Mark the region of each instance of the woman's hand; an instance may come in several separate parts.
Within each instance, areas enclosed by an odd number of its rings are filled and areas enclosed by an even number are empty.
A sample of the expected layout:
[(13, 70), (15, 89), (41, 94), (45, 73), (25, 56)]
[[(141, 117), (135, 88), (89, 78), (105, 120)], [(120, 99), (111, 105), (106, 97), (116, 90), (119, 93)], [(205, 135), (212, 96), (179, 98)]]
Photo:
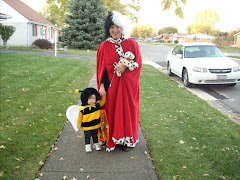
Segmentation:
[(126, 70), (127, 66), (126, 66), (122, 63), (120, 63), (113, 69), (120, 73), (122, 73)]
[(77, 128), (80, 129), (81, 127), (81, 125), (77, 125)]
[(101, 83), (99, 91), (99, 94), (102, 96), (106, 96), (106, 91), (103, 83)]

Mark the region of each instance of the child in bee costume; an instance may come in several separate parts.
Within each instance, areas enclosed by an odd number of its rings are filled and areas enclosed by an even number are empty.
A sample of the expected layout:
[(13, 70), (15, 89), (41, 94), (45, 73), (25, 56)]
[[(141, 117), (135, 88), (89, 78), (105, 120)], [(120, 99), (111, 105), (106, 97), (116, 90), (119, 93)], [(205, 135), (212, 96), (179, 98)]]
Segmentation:
[(99, 100), (99, 94), (96, 89), (90, 87), (83, 90), (83, 91), (76, 90), (76, 94), (78, 92), (82, 92), (82, 93), (80, 97), (82, 104), (79, 108), (79, 112), (77, 120), (77, 128), (82, 130), (84, 131), (85, 141), (85, 150), (86, 152), (90, 152), (92, 151), (90, 141), (90, 140), (92, 136), (93, 142), (93, 148), (97, 150), (97, 151), (101, 150), (101, 147), (98, 141), (98, 131), (101, 126), (100, 121), (100, 107), (104, 106), (106, 100), (106, 96), (103, 96), (101, 100)]

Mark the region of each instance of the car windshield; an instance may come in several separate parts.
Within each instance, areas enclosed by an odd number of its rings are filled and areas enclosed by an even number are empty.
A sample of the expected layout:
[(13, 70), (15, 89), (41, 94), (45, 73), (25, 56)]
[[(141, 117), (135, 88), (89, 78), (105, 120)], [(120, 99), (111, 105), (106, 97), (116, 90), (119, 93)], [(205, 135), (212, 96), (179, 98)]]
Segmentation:
[(223, 53), (215, 46), (213, 45), (200, 45), (198, 46), (187, 46), (185, 47), (184, 56), (186, 58), (196, 58), (213, 57), (224, 57)]

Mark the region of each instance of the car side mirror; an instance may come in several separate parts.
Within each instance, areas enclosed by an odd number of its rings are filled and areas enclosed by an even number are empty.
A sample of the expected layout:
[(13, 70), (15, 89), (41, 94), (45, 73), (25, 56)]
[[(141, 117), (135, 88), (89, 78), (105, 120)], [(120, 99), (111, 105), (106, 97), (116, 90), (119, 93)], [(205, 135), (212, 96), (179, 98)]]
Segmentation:
[(177, 53), (176, 58), (178, 58), (182, 59), (182, 54), (178, 54)]

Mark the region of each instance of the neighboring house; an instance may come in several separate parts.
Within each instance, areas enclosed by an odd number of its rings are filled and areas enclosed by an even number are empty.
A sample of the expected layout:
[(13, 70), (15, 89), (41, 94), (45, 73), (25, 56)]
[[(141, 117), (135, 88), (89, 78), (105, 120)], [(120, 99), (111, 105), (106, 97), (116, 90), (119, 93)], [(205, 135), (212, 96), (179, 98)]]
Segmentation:
[(206, 42), (213, 43), (213, 41), (215, 38), (215, 37), (208, 35), (200, 33), (198, 34), (194, 34), (182, 36), (183, 37), (179, 38), (178, 42), (180, 43), (189, 42)]
[[(31, 46), (34, 41), (38, 39), (46, 39), (53, 43), (54, 43), (54, 25), (42, 16), (20, 0), (0, 0), (0, 13), (9, 15), (12, 18), (5, 20), (1, 21), (1, 24), (14, 26), (17, 29), (7, 42), (8, 46)], [(1, 38), (0, 41), (0, 45), (3, 45), (3, 42)]]
[(179, 43), (184, 41), (184, 37), (188, 35), (192, 35), (188, 33), (175, 33), (172, 37), (172, 43), (173, 43), (177, 40)]
[(172, 41), (172, 36), (174, 35), (165, 33), (160, 35), (159, 35), (154, 38), (159, 41), (161, 40), (165, 42), (166, 43), (171, 43)]
[(240, 32), (236, 33), (234, 36), (233, 34), (234, 40), (234, 47), (236, 47), (240, 48)]

